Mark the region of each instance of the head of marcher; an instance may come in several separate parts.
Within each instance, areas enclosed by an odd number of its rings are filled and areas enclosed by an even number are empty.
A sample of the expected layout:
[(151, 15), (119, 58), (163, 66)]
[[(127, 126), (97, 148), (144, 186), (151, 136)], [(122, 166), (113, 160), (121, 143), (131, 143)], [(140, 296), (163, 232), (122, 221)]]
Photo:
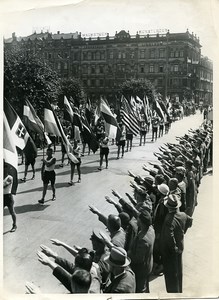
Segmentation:
[(87, 248), (83, 248), (79, 250), (78, 253), (75, 258), (75, 266), (85, 270), (90, 271), (90, 270), (92, 266), (93, 259), (89, 252)]
[(126, 229), (127, 228), (129, 224), (130, 218), (129, 214), (123, 211), (124, 212), (119, 213), (119, 217), (121, 220), (121, 226), (125, 231)]
[(112, 247), (110, 253), (110, 255), (105, 258), (105, 261), (109, 264), (111, 273), (112, 273), (115, 275), (121, 274), (124, 270), (130, 263), (131, 261), (127, 256), (127, 251), (120, 247)]
[(116, 215), (110, 214), (108, 217), (107, 223), (107, 227), (110, 233), (114, 233), (118, 231), (121, 227), (121, 219)]
[(175, 168), (175, 178), (177, 178), (178, 182), (180, 182), (184, 179), (186, 171), (186, 169), (184, 167), (180, 166), (179, 166)]
[(52, 148), (48, 148), (46, 152), (49, 159), (50, 158), (51, 158), (53, 154), (53, 149)]
[(165, 179), (163, 175), (162, 174), (158, 174), (156, 175), (155, 176), (155, 186), (157, 186), (163, 184), (165, 181)]

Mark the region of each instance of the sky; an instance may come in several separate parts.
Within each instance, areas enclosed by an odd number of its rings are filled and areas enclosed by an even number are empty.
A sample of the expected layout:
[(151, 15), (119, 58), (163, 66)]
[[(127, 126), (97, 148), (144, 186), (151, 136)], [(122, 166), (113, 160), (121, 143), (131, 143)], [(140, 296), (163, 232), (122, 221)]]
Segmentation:
[(104, 32), (113, 35), (121, 30), (129, 30), (130, 34), (136, 34), (138, 30), (161, 29), (168, 29), (172, 32), (184, 32), (188, 29), (199, 37), (202, 47), (202, 54), (207, 56), (212, 59), (216, 58), (218, 51), (218, 32), (219, 25), (218, 21), (219, 5), (219, 0), (42, 0), (0, 0), (0, 27), (5, 38), (11, 37), (13, 31), (18, 36), (27, 36), (34, 32), (47, 31), (54, 33), (58, 31), (65, 33), (78, 31), (83, 34), (90, 33), (100, 33)]

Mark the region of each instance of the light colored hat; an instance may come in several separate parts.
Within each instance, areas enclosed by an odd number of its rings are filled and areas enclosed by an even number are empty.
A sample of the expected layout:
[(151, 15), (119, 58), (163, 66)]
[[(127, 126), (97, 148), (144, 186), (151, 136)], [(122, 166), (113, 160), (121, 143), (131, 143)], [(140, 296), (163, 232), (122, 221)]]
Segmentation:
[(186, 173), (186, 169), (184, 167), (180, 166), (179, 166), (175, 168), (175, 171), (176, 173), (184, 175)]
[(157, 187), (160, 192), (161, 193), (166, 196), (167, 195), (169, 194), (169, 187), (165, 184), (161, 184), (157, 186)]
[(123, 248), (119, 247), (112, 247), (111, 250), (110, 255), (104, 258), (105, 261), (112, 266), (125, 267), (129, 265), (131, 261), (127, 256), (127, 253)]
[(164, 201), (164, 205), (168, 208), (172, 209), (177, 208), (179, 208), (181, 205), (182, 204), (180, 200), (179, 202), (179, 196), (172, 194), (170, 194)]

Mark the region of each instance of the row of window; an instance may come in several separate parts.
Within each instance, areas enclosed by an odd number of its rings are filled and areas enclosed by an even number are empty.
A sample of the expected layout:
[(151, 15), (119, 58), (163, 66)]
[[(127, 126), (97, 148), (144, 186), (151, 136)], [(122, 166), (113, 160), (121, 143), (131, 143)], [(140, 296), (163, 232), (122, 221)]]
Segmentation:
[[(108, 59), (138, 59), (136, 58), (142, 59), (147, 58), (151, 59), (160, 58), (165, 58), (166, 56), (166, 50), (164, 49), (150, 49), (148, 54), (148, 50), (143, 49), (141, 50), (140, 50), (138, 55), (138, 52), (134, 50), (128, 51), (114, 51), (112, 50), (108, 51), (108, 56), (107, 54)], [(70, 54), (66, 52), (62, 53), (56, 53), (58, 52), (51, 53), (45, 52), (44, 54), (44, 58), (49, 60), (54, 59), (67, 59), (71, 57), (72, 60), (80, 60), (80, 52), (72, 52), (70, 57)], [(83, 50), (82, 55), (82, 60), (98, 60), (96, 61), (105, 60), (106, 58), (106, 52), (104, 51), (93, 51), (84, 52)], [(184, 56), (184, 52), (185, 51), (182, 50), (178, 51), (170, 51), (169, 57), (173, 58), (177, 58), (182, 57)]]

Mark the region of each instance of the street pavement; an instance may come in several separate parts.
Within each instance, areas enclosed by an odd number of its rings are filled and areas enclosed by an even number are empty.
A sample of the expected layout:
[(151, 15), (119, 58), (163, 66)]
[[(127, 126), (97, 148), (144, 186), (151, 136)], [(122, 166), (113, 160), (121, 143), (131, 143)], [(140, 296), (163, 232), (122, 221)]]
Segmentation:
[[(52, 274), (52, 270), (38, 261), (36, 253), (42, 243), (48, 246), (71, 261), (72, 257), (63, 248), (52, 245), (50, 239), (55, 238), (65, 242), (70, 245), (78, 245), (92, 248), (89, 238), (94, 227), (105, 229), (103, 224), (99, 222), (97, 216), (92, 214), (89, 210), (88, 205), (95, 205), (103, 214), (117, 213), (114, 207), (105, 201), (105, 195), (112, 196), (111, 189), (117, 190), (125, 198), (125, 192), (132, 194), (132, 189), (129, 184), (131, 179), (127, 174), (128, 169), (139, 175), (148, 174), (141, 167), (149, 161), (156, 161), (153, 152), (158, 151), (158, 147), (166, 142), (176, 142), (175, 137), (184, 135), (191, 128), (196, 129), (202, 124), (202, 116), (198, 113), (173, 123), (169, 133), (152, 144), (151, 139), (151, 133), (148, 134), (145, 146), (139, 146), (139, 138), (134, 139), (132, 151), (126, 152), (123, 159), (117, 160), (117, 149), (116, 145), (110, 146), (109, 163), (109, 168), (98, 172), (99, 162), (99, 153), (82, 156), (82, 181), (72, 186), (67, 185), (70, 178), (70, 166), (66, 165), (62, 168), (57, 167), (61, 161), (61, 151), (59, 145), (55, 154), (57, 160), (56, 175), (56, 201), (52, 201), (52, 192), (49, 187), (44, 205), (39, 205), (38, 201), (42, 195), (42, 184), (40, 172), (42, 155), (42, 149), (38, 154), (36, 165), (36, 180), (30, 180), (33, 172), (29, 171), (26, 183), (20, 183), (17, 194), (15, 198), (18, 228), (15, 233), (10, 233), (11, 223), (11, 217), (6, 209), (4, 210), (3, 225), (3, 237), (4, 289), (8, 293), (25, 294), (25, 282), (30, 281), (39, 286), (42, 292), (48, 294), (67, 293), (66, 289), (60, 284)], [(193, 227), (188, 230), (185, 239), (185, 250), (183, 255), (184, 277), (184, 295), (188, 297), (218, 295), (219, 286), (218, 281), (218, 255), (216, 245), (218, 237), (217, 204), (213, 195), (213, 177), (209, 174), (203, 178), (199, 191), (198, 202), (194, 215)], [(165, 295), (164, 276), (159, 276), (150, 282), (150, 296), (160, 296)], [(19, 168), (19, 179), (23, 178), (24, 167), (22, 164)], [(79, 179), (76, 172), (74, 179), (75, 183)]]

